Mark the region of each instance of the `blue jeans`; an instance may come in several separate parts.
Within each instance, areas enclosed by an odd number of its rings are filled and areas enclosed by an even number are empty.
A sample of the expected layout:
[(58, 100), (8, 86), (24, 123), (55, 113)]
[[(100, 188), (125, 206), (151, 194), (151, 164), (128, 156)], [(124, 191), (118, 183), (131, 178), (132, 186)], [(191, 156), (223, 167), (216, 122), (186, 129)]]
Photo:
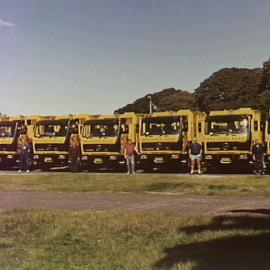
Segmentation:
[(29, 149), (22, 149), (20, 152), (20, 169), (23, 170), (29, 170), (30, 166), (30, 162), (31, 162), (30, 156)]
[(126, 156), (126, 161), (128, 173), (135, 173), (135, 159), (134, 155), (130, 155), (132, 156)]

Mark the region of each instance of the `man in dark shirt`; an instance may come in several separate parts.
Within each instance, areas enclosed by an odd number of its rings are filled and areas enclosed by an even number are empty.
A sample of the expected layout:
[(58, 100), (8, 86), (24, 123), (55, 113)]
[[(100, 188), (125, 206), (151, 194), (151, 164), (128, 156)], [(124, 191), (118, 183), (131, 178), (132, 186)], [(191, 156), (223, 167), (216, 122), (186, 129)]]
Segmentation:
[(264, 146), (256, 140), (252, 148), (252, 156), (255, 163), (255, 174), (264, 174)]
[(25, 127), (23, 127), (18, 138), (17, 143), (17, 153), (19, 154), (20, 166), (19, 172), (26, 171), (27, 173), (30, 172), (31, 159), (31, 155), (32, 143), (30, 139), (27, 134), (27, 128)]
[(191, 162), (191, 170), (190, 174), (193, 174), (194, 172), (195, 162), (197, 163), (198, 173), (198, 174), (202, 174), (201, 171), (201, 167), (202, 149), (202, 145), (198, 142), (196, 138), (195, 137), (189, 147), (189, 155)]

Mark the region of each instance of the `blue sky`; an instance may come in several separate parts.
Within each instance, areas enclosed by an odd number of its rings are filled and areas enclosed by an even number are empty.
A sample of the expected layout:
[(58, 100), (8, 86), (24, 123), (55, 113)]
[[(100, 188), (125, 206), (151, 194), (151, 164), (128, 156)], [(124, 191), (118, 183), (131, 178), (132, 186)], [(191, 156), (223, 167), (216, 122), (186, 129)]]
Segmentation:
[(247, 0), (134, 0), (0, 0), (0, 111), (10, 115), (88, 113), (95, 114), (99, 113), (108, 114), (144, 95), (170, 87), (191, 91), (198, 87), (200, 83), (214, 72), (223, 67), (246, 67), (251, 68), (260, 67), (270, 56), (270, 1), (266, 0), (253, 1)]

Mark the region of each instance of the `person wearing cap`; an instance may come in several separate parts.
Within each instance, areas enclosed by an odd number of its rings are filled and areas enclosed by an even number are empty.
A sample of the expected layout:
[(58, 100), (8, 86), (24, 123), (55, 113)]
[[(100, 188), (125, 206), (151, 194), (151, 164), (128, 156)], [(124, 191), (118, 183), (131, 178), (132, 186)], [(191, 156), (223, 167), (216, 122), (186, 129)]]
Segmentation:
[(198, 173), (198, 174), (202, 174), (201, 170), (201, 166), (202, 150), (202, 145), (198, 142), (196, 138), (195, 137), (189, 147), (189, 157), (191, 161), (191, 169), (190, 174), (194, 174), (194, 171), (195, 163), (197, 163)]
[(135, 154), (139, 154), (137, 149), (135, 145), (135, 143), (133, 143), (131, 139), (128, 139), (127, 144), (125, 146), (124, 152), (124, 156), (126, 160), (127, 168), (127, 174), (135, 174)]

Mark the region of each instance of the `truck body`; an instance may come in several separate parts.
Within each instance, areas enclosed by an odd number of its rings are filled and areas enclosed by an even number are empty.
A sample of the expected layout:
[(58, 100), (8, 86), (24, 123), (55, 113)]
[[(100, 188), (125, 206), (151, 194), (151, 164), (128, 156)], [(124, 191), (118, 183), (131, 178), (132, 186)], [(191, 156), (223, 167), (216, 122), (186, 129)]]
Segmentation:
[(213, 111), (210, 112), (205, 121), (205, 125), (203, 138), (205, 162), (208, 167), (217, 167), (221, 165), (242, 165), (246, 166), (252, 163), (252, 146), (255, 140), (262, 142), (263, 137), (263, 133), (261, 129), (261, 115), (259, 111), (248, 108), (242, 108), (235, 110)]
[(268, 172), (270, 172), (270, 116), (268, 116), (265, 122), (265, 126), (264, 139), (266, 151), (265, 164), (266, 162)]
[(187, 160), (187, 151), (188, 144), (196, 134), (196, 121), (197, 113), (189, 110), (181, 110), (177, 112), (157, 112), (152, 114), (140, 116), (139, 127), (139, 137), (138, 135), (140, 158), (140, 163), (144, 168), (145, 170), (155, 168), (153, 167), (167, 166), (172, 165), (177, 167), (174, 168), (179, 168), (181, 164), (186, 166)]
[(81, 151), (82, 155), (82, 166), (89, 170), (94, 169), (107, 168), (120, 169), (125, 164), (124, 153), (124, 149), (128, 139), (131, 139), (135, 144), (137, 140), (136, 130), (137, 122), (137, 115), (133, 113), (123, 113), (125, 114), (113, 115), (90, 115), (86, 118), (80, 128)]
[(43, 169), (47, 169), (53, 167), (65, 166), (69, 165), (69, 140), (72, 132), (72, 128), (78, 128), (79, 123), (79, 119), (71, 115), (65, 115), (61, 116), (38, 116), (34, 129), (33, 144), (33, 164), (37, 167)]
[(27, 123), (25, 117), (21, 116), (17, 116), (19, 117), (0, 117), (0, 167), (3, 168), (11, 168), (15, 166), (19, 161), (19, 157), (17, 153), (17, 144), (18, 138), (20, 134), (21, 129), (25, 127)]

